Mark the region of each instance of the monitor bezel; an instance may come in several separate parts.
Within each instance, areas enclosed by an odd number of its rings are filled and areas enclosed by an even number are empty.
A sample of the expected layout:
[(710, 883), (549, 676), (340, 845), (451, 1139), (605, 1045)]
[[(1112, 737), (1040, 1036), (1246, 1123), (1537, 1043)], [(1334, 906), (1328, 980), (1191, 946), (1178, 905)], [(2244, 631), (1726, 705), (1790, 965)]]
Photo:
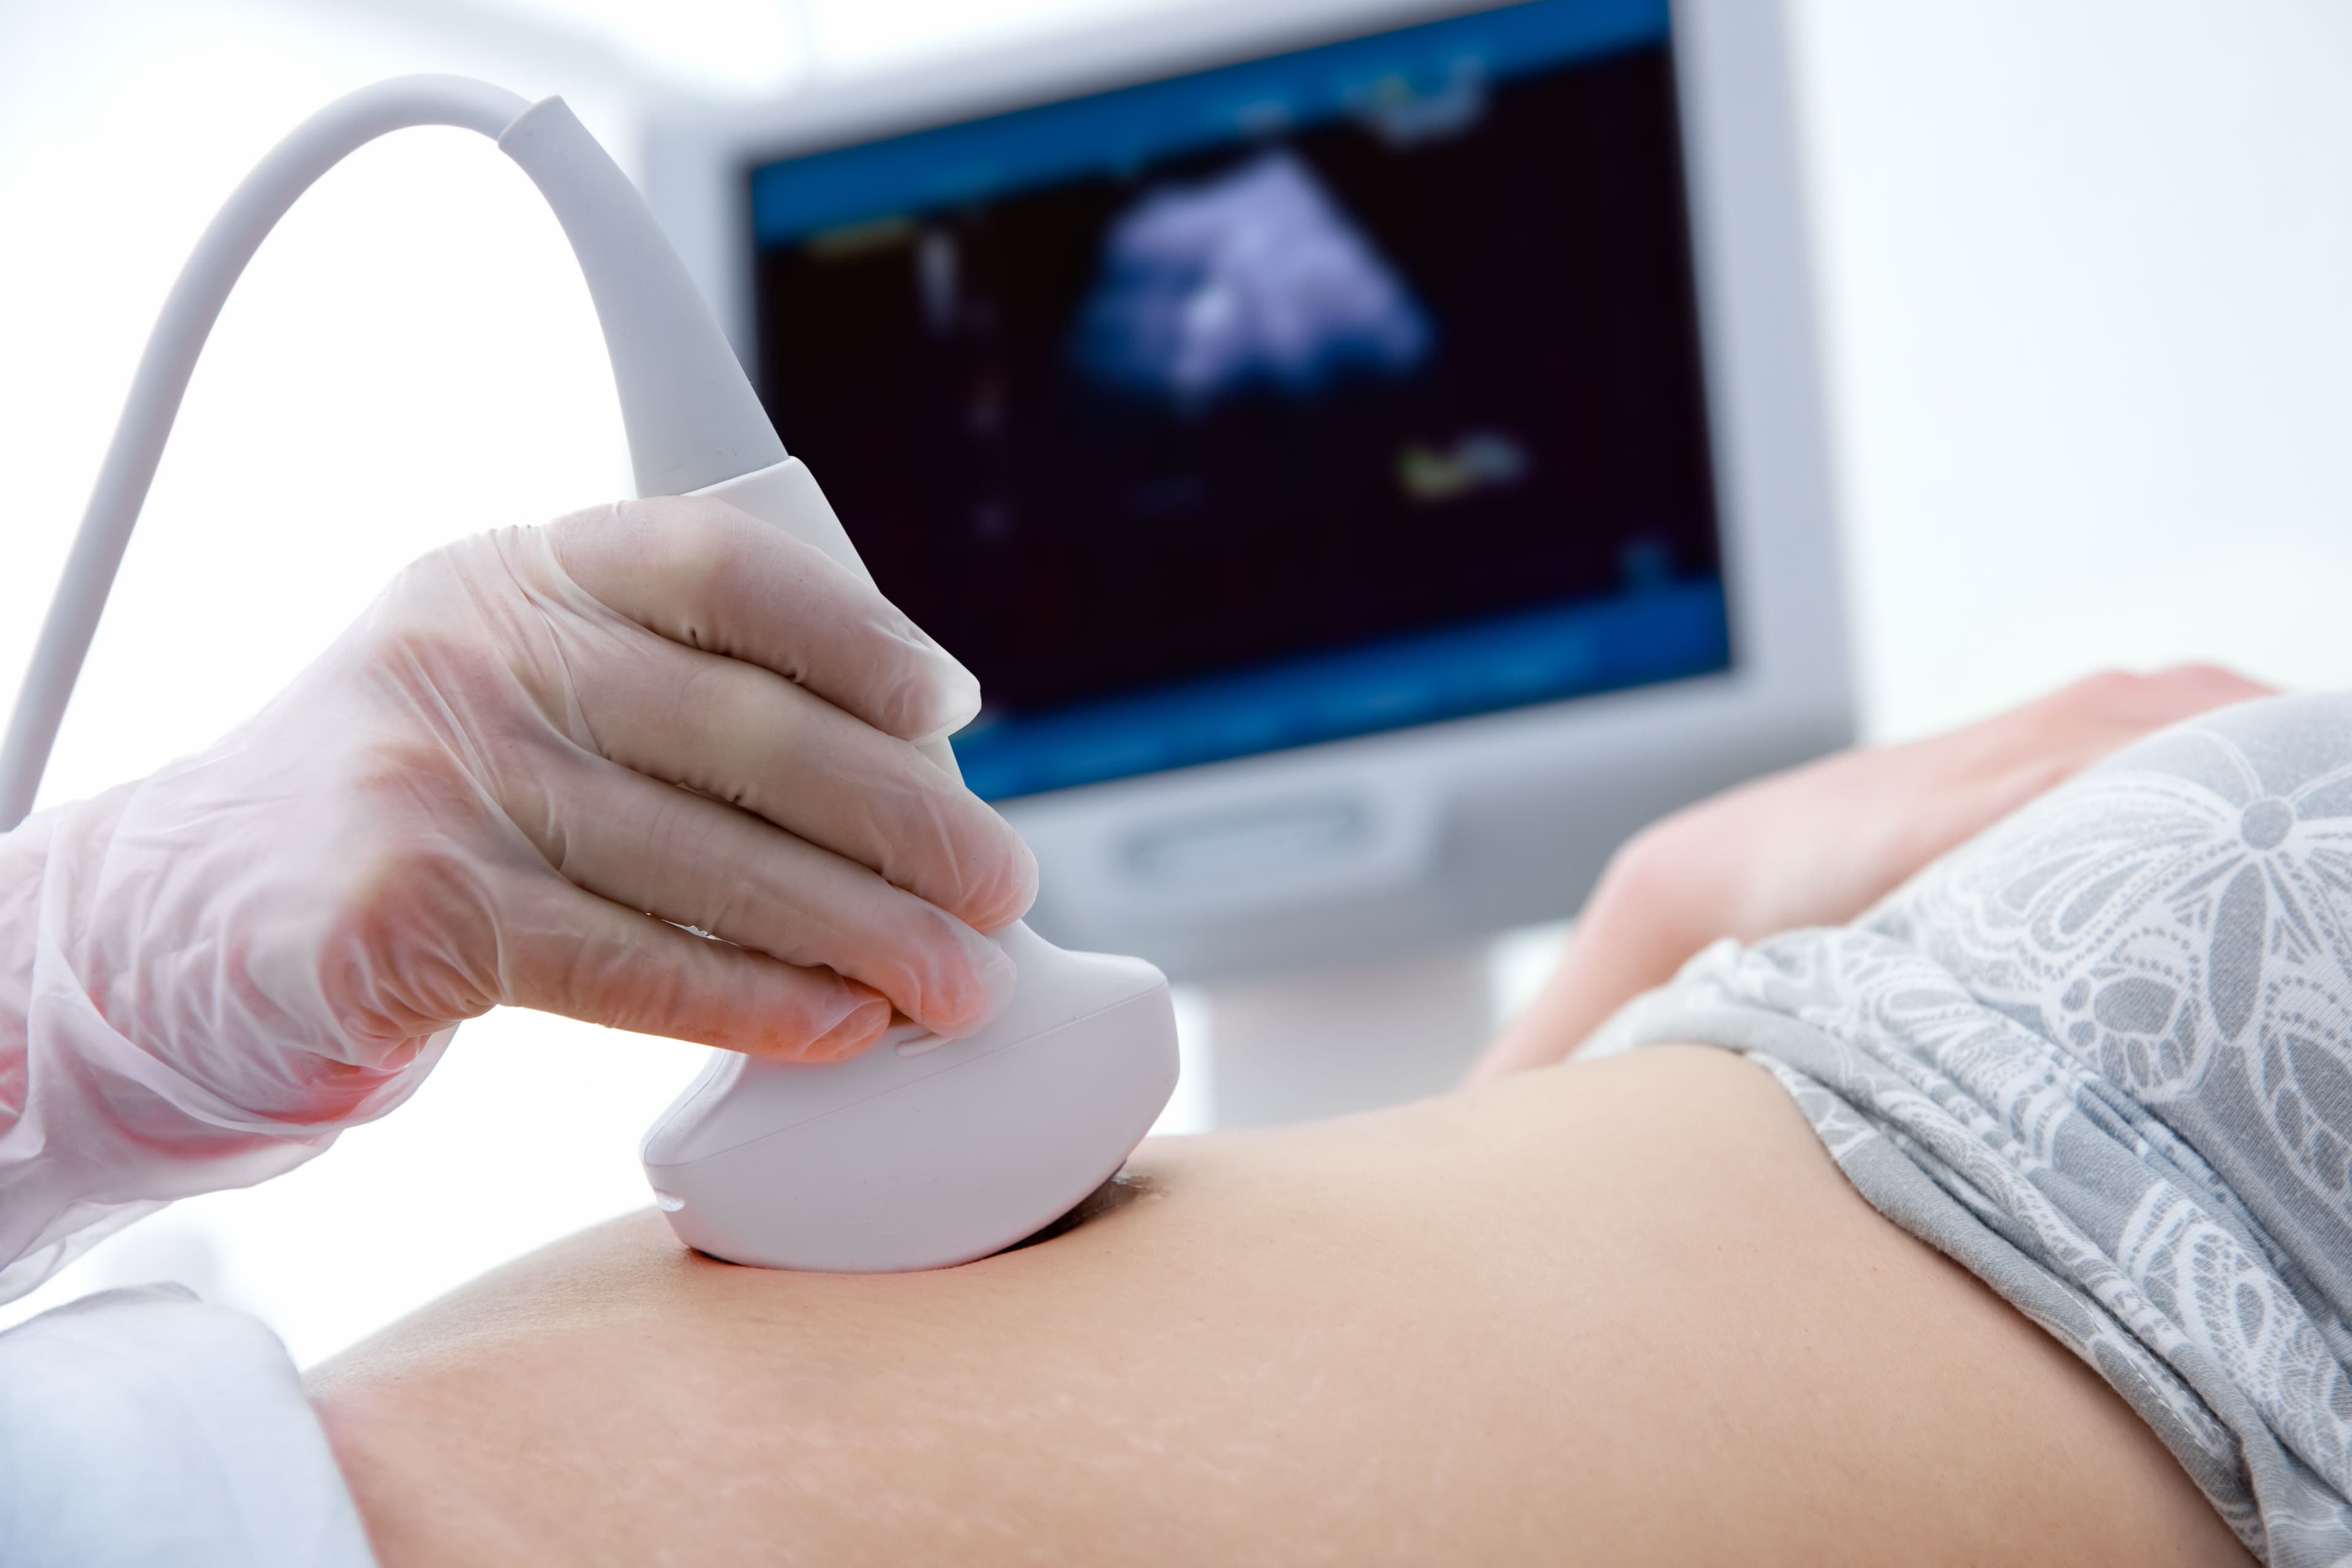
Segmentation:
[[(1853, 704), (1812, 300), (1789, 18), (1780, 0), (1679, 0), (1672, 6), (1674, 51), (1733, 664), (1722, 671), (1074, 787), (1000, 803), (1038, 853), (1045, 879), (1034, 922), (1063, 942), (1143, 952), (1180, 976), (1204, 976), (1354, 957), (1570, 912), (1620, 839), (1642, 823), (1723, 784), (1846, 743), (1853, 732)], [(648, 124), (643, 169), (648, 195), (756, 380), (748, 170), (755, 164), (1490, 8), (1474, 0), (1295, 0), (1284, 6), (1222, 1), (899, 72), (810, 87), (776, 105), (666, 115)], [(1253, 877), (1144, 875), (1141, 847), (1196, 830), (1211, 847), (1223, 823), (1240, 834), (1344, 801), (1360, 842)]]

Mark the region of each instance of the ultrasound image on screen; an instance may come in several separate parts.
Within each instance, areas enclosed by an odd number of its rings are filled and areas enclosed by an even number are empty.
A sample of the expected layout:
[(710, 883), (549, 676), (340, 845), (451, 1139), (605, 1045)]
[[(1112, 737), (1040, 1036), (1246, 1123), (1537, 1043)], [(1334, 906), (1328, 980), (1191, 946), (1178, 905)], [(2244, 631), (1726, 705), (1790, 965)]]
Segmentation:
[(761, 391), (787, 445), (816, 472), (884, 591), (980, 675), (989, 708), (955, 744), (974, 788), (998, 798), (1716, 670), (1729, 664), (1672, 71), (1662, 4), (1543, 1), (753, 169)]

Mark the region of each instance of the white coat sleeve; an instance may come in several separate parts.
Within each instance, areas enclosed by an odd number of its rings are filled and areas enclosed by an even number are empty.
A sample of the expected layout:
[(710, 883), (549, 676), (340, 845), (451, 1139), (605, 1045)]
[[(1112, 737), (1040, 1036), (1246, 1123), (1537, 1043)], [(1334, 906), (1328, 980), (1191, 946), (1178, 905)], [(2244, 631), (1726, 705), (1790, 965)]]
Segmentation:
[(350, 1493), (286, 1349), (264, 1325), (244, 1313), (200, 1302), (176, 1285), (107, 1291), (47, 1312), (0, 1334), (0, 1561), (14, 1568), (64, 1568), (102, 1563), (122, 1568), (371, 1568), (373, 1560)]

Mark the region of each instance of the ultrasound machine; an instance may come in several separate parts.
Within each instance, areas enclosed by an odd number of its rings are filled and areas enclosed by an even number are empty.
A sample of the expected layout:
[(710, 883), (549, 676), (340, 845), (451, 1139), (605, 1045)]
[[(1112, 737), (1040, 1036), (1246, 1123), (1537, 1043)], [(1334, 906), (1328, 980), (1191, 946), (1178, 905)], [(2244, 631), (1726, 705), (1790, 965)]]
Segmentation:
[(651, 199), (731, 333), (780, 433), (823, 479), (882, 589), (981, 677), (987, 706), (953, 745), (968, 782), (1025, 835), (1045, 870), (1034, 927), (1061, 945), (1145, 954), (1180, 980), (1341, 973), (1574, 910), (1612, 848), (1643, 822), (1737, 780), (1845, 743), (1853, 712), (1819, 392), (1785, 16), (1762, 0), (1536, 0), (1476, 7), (1409, 0), (1220, 1), (979, 58), (803, 90), (780, 106), (683, 118), (653, 128), (645, 174)]

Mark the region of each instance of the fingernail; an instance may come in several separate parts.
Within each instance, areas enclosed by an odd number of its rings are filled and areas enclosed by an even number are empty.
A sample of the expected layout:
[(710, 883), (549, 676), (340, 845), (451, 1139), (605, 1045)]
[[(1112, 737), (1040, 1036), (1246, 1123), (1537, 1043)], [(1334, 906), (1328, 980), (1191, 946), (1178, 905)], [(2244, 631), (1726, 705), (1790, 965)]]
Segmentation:
[(887, 999), (870, 993), (860, 999), (838, 1023), (809, 1043), (802, 1054), (805, 1061), (835, 1061), (855, 1056), (869, 1047), (886, 1032), (890, 1024), (891, 1007)]
[(978, 677), (934, 644), (929, 651), (933, 664), (931, 701), (919, 732), (910, 738), (919, 745), (943, 739), (967, 726), (982, 710), (982, 692)]

